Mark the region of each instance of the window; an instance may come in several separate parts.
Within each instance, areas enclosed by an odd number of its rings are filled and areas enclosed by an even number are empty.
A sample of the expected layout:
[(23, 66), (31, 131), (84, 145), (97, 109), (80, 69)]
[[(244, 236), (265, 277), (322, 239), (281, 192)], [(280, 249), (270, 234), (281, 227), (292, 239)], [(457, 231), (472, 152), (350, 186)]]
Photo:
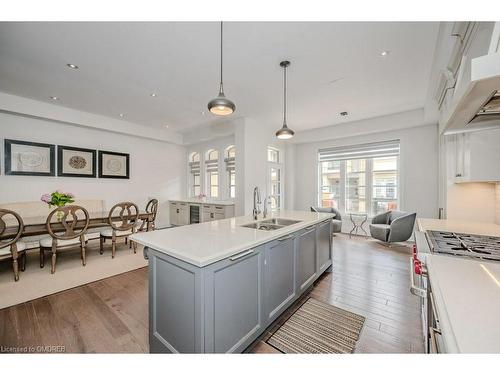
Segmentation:
[(328, 161), (320, 164), (321, 171), (320, 172), (321, 179), (320, 184), (320, 205), (323, 207), (330, 207), (339, 208), (340, 191), (341, 185), (340, 181), (341, 175), (341, 170), (340, 172), (341, 165), (340, 161)]
[(190, 154), (189, 158), (190, 180), (191, 192), (190, 190), (191, 196), (197, 196), (201, 193), (200, 162), (200, 154), (196, 152)]
[(375, 214), (381, 213), (389, 210), (393, 210), (397, 209), (397, 200), (398, 196), (397, 187), (397, 183), (398, 161), (396, 156), (390, 157), (373, 158), (372, 177), (372, 185), (373, 189), (372, 196), (372, 212)]
[(278, 149), (272, 147), (268, 147), (268, 162), (278, 163), (280, 162), (279, 151)]
[(319, 150), (318, 158), (319, 162), (318, 170), (319, 176), (319, 182), (318, 203), (323, 207), (334, 207), (349, 213), (365, 213), (373, 215), (398, 208), (398, 171), (399, 141), (389, 141), (370, 144)]
[(235, 168), (235, 158), (236, 154), (234, 145), (230, 145), (226, 150), (226, 158), (224, 159), (226, 164), (227, 177), (228, 187), (228, 192), (229, 198), (235, 198), (236, 189)]
[(277, 149), (268, 146), (268, 157), (267, 194), (269, 198), (269, 204), (271, 210), (276, 210), (282, 208), (283, 202), (283, 192), (282, 185), (283, 177), (282, 166), (280, 163), (280, 151)]
[(219, 183), (218, 162), (219, 152), (216, 150), (209, 150), (206, 155), (206, 161), (205, 159), (206, 169), (206, 177), (208, 190), (207, 194), (209, 197), (216, 198), (219, 196)]

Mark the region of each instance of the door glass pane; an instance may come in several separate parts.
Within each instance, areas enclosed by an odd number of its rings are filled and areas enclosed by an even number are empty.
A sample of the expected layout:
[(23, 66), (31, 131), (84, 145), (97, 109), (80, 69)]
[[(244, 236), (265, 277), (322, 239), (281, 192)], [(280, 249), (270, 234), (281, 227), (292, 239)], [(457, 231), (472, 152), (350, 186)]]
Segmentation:
[(339, 208), (340, 190), (340, 161), (330, 161), (328, 162), (322, 162), (320, 166), (321, 170), (321, 181), (320, 192), (321, 196), (320, 201), (320, 205), (323, 207), (332, 207)]
[(367, 212), (366, 201), (366, 159), (355, 159), (353, 160), (346, 160), (346, 180), (345, 184), (346, 204), (346, 212), (361, 213)]
[(271, 148), (268, 148), (268, 161), (271, 162), (278, 163), (279, 161), (279, 151), (275, 149)]
[(397, 156), (393, 156), (389, 157), (374, 158), (373, 161), (372, 188), (372, 213), (377, 214), (391, 210), (397, 209), (398, 190), (397, 185)]

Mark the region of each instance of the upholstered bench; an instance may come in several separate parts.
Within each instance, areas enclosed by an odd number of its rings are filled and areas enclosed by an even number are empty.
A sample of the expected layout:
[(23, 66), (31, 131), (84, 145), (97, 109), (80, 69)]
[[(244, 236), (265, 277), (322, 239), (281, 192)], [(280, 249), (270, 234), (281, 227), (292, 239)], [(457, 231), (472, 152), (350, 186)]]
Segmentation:
[[(28, 202), (0, 203), (0, 208), (11, 210), (17, 212), (26, 223), (30, 222), (29, 218), (39, 217), (48, 217), (49, 213), (55, 208), (49, 208), (47, 204), (40, 201), (30, 201)], [(104, 200), (90, 199), (83, 199), (79, 200), (76, 200), (73, 204), (85, 207), (90, 214), (106, 211)], [(38, 248), (40, 239), (47, 236), (45, 235), (39, 235), (35, 236), (31, 236), (21, 237), (26, 244), (28, 249)], [(98, 239), (100, 236), (100, 232), (101, 228), (90, 228), (87, 233), (87, 239)]]

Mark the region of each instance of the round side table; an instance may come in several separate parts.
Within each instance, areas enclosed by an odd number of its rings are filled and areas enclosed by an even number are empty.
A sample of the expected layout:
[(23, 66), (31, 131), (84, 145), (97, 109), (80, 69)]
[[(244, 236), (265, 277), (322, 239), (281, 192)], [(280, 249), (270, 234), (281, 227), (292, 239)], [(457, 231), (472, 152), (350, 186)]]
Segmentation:
[(364, 232), (365, 236), (369, 236), (363, 227), (363, 226), (366, 222), (368, 217), (368, 215), (363, 213), (349, 213), (350, 220), (353, 226), (352, 230), (349, 233), (349, 237), (350, 239), (353, 233), (357, 236), (358, 234), (358, 229), (359, 229), (363, 232)]

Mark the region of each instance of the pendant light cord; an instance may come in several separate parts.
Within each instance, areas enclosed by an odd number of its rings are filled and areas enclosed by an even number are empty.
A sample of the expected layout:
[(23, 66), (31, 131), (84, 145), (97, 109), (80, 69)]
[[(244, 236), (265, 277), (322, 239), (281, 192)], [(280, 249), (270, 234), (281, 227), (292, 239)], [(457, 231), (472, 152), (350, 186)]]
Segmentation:
[(220, 25), (220, 93), (224, 94), (223, 85), (223, 23), (221, 20)]
[(284, 89), (284, 102), (283, 111), (284, 113), (283, 126), (287, 127), (286, 119), (287, 103), (286, 105), (287, 99), (287, 85), (286, 87), (287, 81), (286, 71), (287, 67), (285, 65), (284, 68), (284, 85), (283, 83)]

